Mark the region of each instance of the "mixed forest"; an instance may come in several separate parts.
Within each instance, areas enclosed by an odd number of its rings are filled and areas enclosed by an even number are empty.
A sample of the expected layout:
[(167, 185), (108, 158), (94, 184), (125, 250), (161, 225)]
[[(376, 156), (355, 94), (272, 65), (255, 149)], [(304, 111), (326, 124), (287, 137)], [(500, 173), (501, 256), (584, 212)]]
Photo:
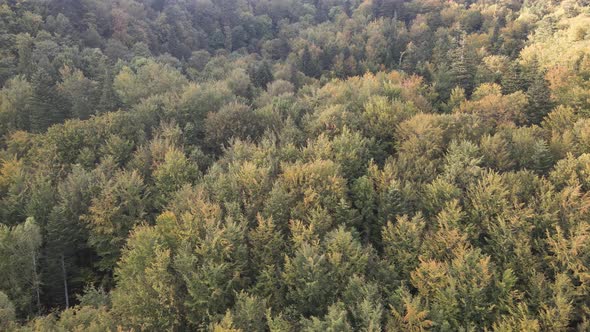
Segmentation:
[(590, 0), (0, 0), (0, 331), (272, 331), (590, 331)]

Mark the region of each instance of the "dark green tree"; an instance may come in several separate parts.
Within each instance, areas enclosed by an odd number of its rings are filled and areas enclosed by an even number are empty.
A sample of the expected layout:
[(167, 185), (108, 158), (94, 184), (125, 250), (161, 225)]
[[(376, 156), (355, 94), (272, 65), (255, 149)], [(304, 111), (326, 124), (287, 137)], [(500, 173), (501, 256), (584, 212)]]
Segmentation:
[(469, 58), (468, 50), (465, 45), (465, 41), (462, 39), (459, 44), (456, 48), (450, 51), (451, 69), (453, 84), (456, 87), (460, 87), (464, 89), (467, 95), (470, 95), (473, 90), (474, 86), (473, 79), (474, 73), (474, 69)]
[(253, 65), (249, 68), (248, 72), (251, 80), (255, 87), (266, 88), (267, 84), (273, 81), (273, 76), (271, 68), (267, 61), (263, 61)]
[(502, 90), (503, 94), (510, 94), (519, 91), (526, 91), (526, 85), (523, 76), (521, 66), (516, 61), (511, 63), (506, 71), (502, 77)]
[(32, 77), (33, 93), (30, 104), (31, 106), (31, 117), (30, 122), (31, 130), (35, 132), (41, 132), (45, 130), (53, 124), (63, 121), (65, 117), (63, 113), (63, 105), (60, 105), (59, 98), (54, 84), (54, 80), (44, 65), (40, 65), (39, 67)]
[(527, 91), (527, 95), (529, 102), (526, 110), (528, 122), (532, 124), (540, 124), (543, 119), (553, 108), (553, 102), (551, 99), (551, 91), (543, 72), (538, 72), (532, 81), (530, 86)]
[(320, 72), (319, 64), (317, 60), (311, 53), (308, 46), (306, 45), (303, 50), (300, 59), (300, 70), (307, 76), (315, 78), (319, 76)]

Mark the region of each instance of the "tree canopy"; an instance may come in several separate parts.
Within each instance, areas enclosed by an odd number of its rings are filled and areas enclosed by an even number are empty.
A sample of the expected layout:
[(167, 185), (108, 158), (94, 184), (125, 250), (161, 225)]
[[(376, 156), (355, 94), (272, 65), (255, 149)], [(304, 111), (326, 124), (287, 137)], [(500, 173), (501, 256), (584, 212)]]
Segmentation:
[(0, 0), (0, 331), (586, 331), (590, 329), (590, 5), (587, 0), (522, 1), (518, 0), (175, 0)]

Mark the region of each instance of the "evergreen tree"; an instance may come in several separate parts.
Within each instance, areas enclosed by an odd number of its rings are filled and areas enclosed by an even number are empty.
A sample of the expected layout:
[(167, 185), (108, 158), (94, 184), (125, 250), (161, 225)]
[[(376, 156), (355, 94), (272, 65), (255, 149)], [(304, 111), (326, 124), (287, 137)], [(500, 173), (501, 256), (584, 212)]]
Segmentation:
[(18, 71), (26, 77), (31, 78), (33, 68), (33, 61), (32, 57), (33, 55), (34, 41), (32, 37), (28, 34), (24, 33), (16, 36), (16, 44), (18, 52)]
[(116, 106), (117, 104), (116, 99), (116, 95), (113, 86), (113, 79), (112, 74), (110, 69), (107, 69), (104, 74), (102, 81), (101, 91), (100, 93), (100, 97), (97, 108), (99, 113), (104, 113), (116, 110)]
[(312, 319), (308, 320), (307, 319), (303, 320), (303, 327), (302, 331), (309, 332), (335, 331), (346, 332), (352, 332), (353, 329), (348, 320), (348, 314), (342, 302), (337, 302), (329, 307), (328, 312), (322, 320), (316, 317), (312, 317)]
[(62, 122), (65, 118), (63, 111), (63, 107), (60, 107), (59, 98), (54, 83), (54, 79), (47, 69), (50, 65), (46, 62), (39, 65), (31, 80), (33, 87), (33, 93), (30, 104), (31, 110), (31, 114), (30, 125), (33, 132), (41, 132), (45, 130), (50, 126), (56, 123)]
[(250, 67), (248, 72), (251, 80), (255, 87), (259, 87), (265, 89), (269, 83), (273, 81), (273, 76), (271, 68), (267, 61), (262, 61), (261, 63), (257, 64)]
[(526, 110), (528, 122), (532, 124), (540, 124), (543, 119), (553, 108), (553, 102), (551, 99), (551, 92), (543, 72), (538, 72), (535, 76), (530, 86), (527, 91), (527, 95), (529, 102)]
[(22, 76), (18, 76), (9, 80), (1, 91), (0, 94), (0, 114), (3, 115), (2, 120), (8, 130), (30, 130), (30, 121), (31, 115), (30, 104), (33, 91), (32, 85)]
[(98, 0), (8, 0), (0, 3), (0, 288), (0, 331), (332, 331), (590, 331), (590, 118), (590, 56), (585, 0), (529, 1), (355, 0), (256, 1)]
[(502, 90), (503, 94), (510, 94), (519, 91), (526, 91), (526, 87), (525, 82), (523, 78), (521, 66), (515, 61), (510, 64), (507, 70), (504, 74), (502, 78)]
[(57, 89), (64, 101), (66, 101), (69, 107), (69, 116), (73, 118), (83, 119), (87, 119), (95, 112), (97, 98), (96, 93), (96, 82), (86, 78), (81, 70), (73, 70), (69, 67), (65, 66), (60, 70), (61, 78), (61, 82), (57, 85)]
[(470, 95), (473, 90), (473, 79), (474, 71), (469, 60), (469, 56), (465, 45), (464, 37), (463, 37), (459, 44), (455, 49), (451, 51), (451, 65), (452, 79), (455, 87), (459, 87), (465, 90), (466, 95)]
[(329, 265), (326, 255), (320, 252), (319, 245), (315, 244), (302, 243), (296, 251), (295, 257), (285, 257), (285, 269), (282, 277), (288, 287), (287, 298), (293, 305), (295, 310), (305, 316), (315, 315), (316, 316), (321, 315), (327, 311), (329, 305), (334, 299), (334, 288), (338, 286), (331, 282), (332, 277)]
[(88, 212), (92, 196), (96, 189), (93, 176), (79, 167), (75, 167), (72, 172), (58, 187), (58, 201), (49, 215), (45, 228), (46, 240), (44, 248), (44, 265), (43, 270), (46, 277), (44, 281), (44, 294), (53, 306), (57, 305), (66, 308), (73, 304), (72, 295), (80, 292), (85, 285), (83, 275), (95, 258), (95, 254), (88, 248), (88, 230), (80, 220), (80, 216)]
[(234, 325), (244, 331), (262, 332), (266, 331), (266, 301), (255, 296), (249, 295), (244, 292), (240, 292), (237, 296), (236, 303), (235, 303), (232, 316), (233, 316)]
[(319, 64), (318, 63), (311, 53), (308, 46), (306, 45), (301, 55), (300, 64), (301, 71), (307, 76), (315, 78), (319, 76), (320, 72)]

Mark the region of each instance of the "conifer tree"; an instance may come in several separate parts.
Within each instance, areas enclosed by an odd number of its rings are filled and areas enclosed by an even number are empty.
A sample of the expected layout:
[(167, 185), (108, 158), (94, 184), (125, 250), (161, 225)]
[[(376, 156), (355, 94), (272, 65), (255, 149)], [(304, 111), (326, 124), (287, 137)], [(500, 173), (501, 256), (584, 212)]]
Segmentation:
[(33, 67), (33, 62), (32, 55), (33, 57), (34, 40), (28, 33), (25, 33), (16, 35), (16, 44), (18, 52), (18, 71), (28, 78), (31, 78)]
[(102, 81), (100, 96), (97, 109), (99, 113), (103, 113), (112, 111), (116, 111), (115, 110), (117, 104), (116, 99), (116, 95), (113, 86), (113, 79), (112, 74), (110, 69), (106, 69)]
[(320, 73), (319, 65), (316, 59), (314, 58), (309, 49), (309, 46), (306, 45), (302, 53), (300, 61), (300, 66), (301, 70), (306, 76), (313, 77), (318, 77)]
[(451, 69), (454, 86), (458, 87), (463, 88), (466, 94), (470, 95), (473, 90), (473, 79), (474, 71), (471, 65), (468, 57), (467, 50), (465, 44), (464, 35), (459, 43), (459, 45), (455, 49), (451, 51)]
[(97, 191), (94, 177), (79, 167), (75, 167), (72, 172), (58, 187), (58, 200), (48, 217), (48, 221), (44, 228), (46, 236), (44, 262), (43, 270), (46, 276), (44, 286), (44, 291), (47, 297), (51, 298), (52, 303), (66, 308), (73, 303), (72, 295), (77, 293), (85, 286), (82, 275), (95, 254), (88, 248), (88, 230), (80, 220), (80, 215), (86, 214), (91, 203), (91, 196)]
[(532, 81), (530, 86), (527, 91), (527, 95), (529, 102), (527, 109), (527, 118), (530, 124), (540, 124), (543, 119), (553, 108), (553, 103), (551, 99), (551, 92), (543, 72), (538, 72)]
[(273, 76), (270, 65), (267, 61), (263, 61), (257, 64), (250, 67), (248, 71), (250, 78), (255, 87), (266, 88), (269, 83), (273, 81)]
[(502, 90), (503, 94), (510, 94), (519, 91), (526, 91), (526, 86), (523, 78), (521, 66), (516, 62), (512, 62), (509, 66), (507, 70), (502, 77)]
[(313, 317), (309, 320), (303, 320), (303, 327), (302, 331), (309, 332), (334, 331), (348, 332), (352, 332), (353, 329), (348, 320), (348, 314), (342, 302), (337, 302), (329, 307), (328, 312), (325, 316), (321, 319), (317, 317)]
[(46, 68), (50, 66), (48, 62), (44, 62), (44, 64), (40, 64), (32, 77), (33, 93), (30, 104), (31, 106), (31, 117), (30, 122), (31, 130), (35, 132), (41, 132), (45, 130), (50, 126), (63, 120), (64, 120), (63, 109), (60, 104), (56, 89), (54, 84), (54, 80), (50, 73)]

